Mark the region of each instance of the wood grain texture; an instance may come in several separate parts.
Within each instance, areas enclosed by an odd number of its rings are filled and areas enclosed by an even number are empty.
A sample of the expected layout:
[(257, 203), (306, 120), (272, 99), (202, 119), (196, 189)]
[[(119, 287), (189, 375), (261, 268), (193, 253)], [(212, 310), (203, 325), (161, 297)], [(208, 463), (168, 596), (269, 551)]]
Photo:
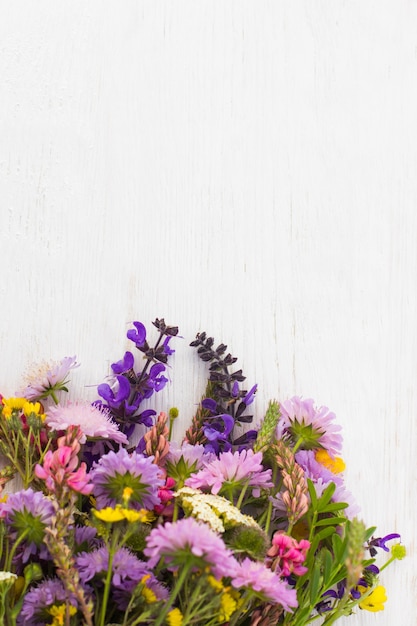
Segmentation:
[(181, 410), (178, 434), (186, 427), (205, 385), (205, 371), (188, 345), (197, 331), (206, 330), (238, 356), (249, 383), (259, 382), (255, 413), (260, 421), (270, 398), (283, 399), (299, 393), (333, 409), (344, 429), (347, 481), (368, 524), (377, 524), (382, 534), (400, 531), (409, 551), (408, 559), (384, 574), (390, 600), (383, 615), (361, 614), (344, 621), (352, 626), (391, 626), (400, 618), (404, 626), (417, 625), (417, 588), (415, 571), (417, 363), (416, 300), (417, 244), (417, 4), (414, 0), (294, 1), (101, 1), (0, 3), (0, 200), (1, 282), (0, 369), (1, 393), (11, 396), (20, 384), (22, 372), (30, 362), (76, 353), (82, 365), (73, 375), (72, 397), (95, 398), (94, 389), (126, 347), (125, 330), (134, 318), (149, 324), (157, 316), (179, 325), (183, 339), (177, 341), (171, 387), (158, 399), (159, 407), (175, 405)]

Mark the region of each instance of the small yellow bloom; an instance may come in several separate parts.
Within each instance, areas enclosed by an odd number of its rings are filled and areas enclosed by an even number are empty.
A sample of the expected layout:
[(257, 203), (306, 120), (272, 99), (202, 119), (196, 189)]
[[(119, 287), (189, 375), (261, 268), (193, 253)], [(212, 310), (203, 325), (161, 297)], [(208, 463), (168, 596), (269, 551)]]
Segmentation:
[[(65, 622), (66, 610), (66, 604), (60, 605), (54, 605), (46, 611), (54, 618), (50, 626), (64, 626)], [(70, 616), (76, 615), (76, 608), (73, 606), (69, 606), (69, 612)]]
[(19, 398), (11, 397), (9, 398), (3, 398), (2, 401), (3, 406), (2, 409), (2, 415), (7, 418), (10, 418), (13, 411), (16, 410), (22, 411), (25, 404), (28, 402), (26, 398)]
[[(387, 600), (386, 591), (383, 586), (379, 585), (366, 597), (365, 597), (363, 601), (359, 603), (360, 608), (372, 612), (376, 612), (384, 610), (384, 604)], [(367, 588), (359, 585), (357, 589), (360, 591), (361, 595), (367, 592)]]
[(125, 508), (119, 504), (115, 508), (109, 507), (99, 510), (93, 509), (94, 515), (100, 520), (109, 523), (114, 523), (125, 520), (129, 522), (133, 522), (140, 521), (145, 523), (153, 519), (153, 514), (150, 512), (143, 509), (138, 511)]
[(167, 621), (169, 626), (182, 626), (183, 618), (183, 616), (181, 612), (178, 608), (174, 608), (168, 613), (167, 617)]
[(221, 600), (220, 611), (218, 620), (220, 624), (221, 623), (228, 622), (235, 611), (237, 607), (237, 603), (230, 593), (224, 592), (222, 595)]
[(125, 518), (122, 510), (120, 506), (116, 506), (116, 508), (107, 507), (103, 509), (99, 510), (93, 509), (94, 515), (100, 520), (108, 523), (112, 523), (124, 520)]
[(153, 603), (157, 601), (157, 597), (155, 593), (149, 588), (146, 586), (146, 582), (150, 579), (150, 574), (146, 574), (148, 575), (143, 576), (141, 580), (141, 582), (143, 585), (142, 591), (142, 595), (145, 599), (145, 601), (149, 604)]
[(342, 458), (338, 457), (332, 458), (329, 454), (325, 449), (318, 449), (315, 453), (315, 457), (316, 461), (331, 471), (332, 473), (337, 474), (342, 472), (345, 470), (346, 466)]
[(23, 412), (27, 418), (31, 413), (38, 415), (44, 419), (46, 415), (40, 415), (41, 408), (41, 404), (39, 402), (33, 403), (26, 401), (22, 408)]
[(218, 581), (214, 576), (210, 575), (207, 578), (207, 580), (209, 584), (214, 590), (219, 591), (219, 592), (223, 590), (224, 587), (221, 581)]

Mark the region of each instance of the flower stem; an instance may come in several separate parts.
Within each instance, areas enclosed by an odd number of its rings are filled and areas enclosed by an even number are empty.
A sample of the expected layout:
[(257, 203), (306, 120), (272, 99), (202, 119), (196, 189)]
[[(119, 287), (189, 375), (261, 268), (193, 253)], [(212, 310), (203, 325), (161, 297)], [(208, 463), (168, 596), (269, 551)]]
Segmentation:
[(165, 618), (169, 612), (187, 577), (192, 566), (192, 564), (188, 562), (182, 569), (179, 576), (175, 586), (164, 608), (155, 621), (153, 626), (161, 626)]

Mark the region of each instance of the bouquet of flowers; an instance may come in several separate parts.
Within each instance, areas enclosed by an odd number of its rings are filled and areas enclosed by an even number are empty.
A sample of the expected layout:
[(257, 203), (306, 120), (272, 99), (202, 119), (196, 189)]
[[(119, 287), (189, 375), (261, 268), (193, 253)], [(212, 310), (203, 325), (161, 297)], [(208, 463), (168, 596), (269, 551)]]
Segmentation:
[[(191, 344), (210, 371), (204, 394), (180, 442), (172, 441), (173, 424), (179, 412), (174, 407), (158, 414), (151, 407), (150, 398), (167, 384), (167, 367), (179, 329), (156, 318), (156, 340), (150, 344), (145, 326), (136, 321), (126, 335), (135, 347), (111, 366), (112, 374), (98, 389), (96, 402), (63, 402), (71, 370), (78, 365), (74, 356), (58, 362), (43, 364), (30, 374), (16, 397), (0, 398), (0, 451), (4, 460), (0, 475), (0, 487), (17, 475), (23, 488), (0, 498), (0, 623), (6, 626), (135, 626), (141, 624), (156, 626), (302, 626), (315, 622), (328, 626), (358, 610), (380, 611), (387, 597), (379, 581), (380, 573), (390, 563), (406, 555), (397, 533), (381, 537), (357, 518), (357, 506), (343, 483), (342, 438), (333, 413), (308, 399), (271, 400), (265, 415), (255, 429), (249, 428), (254, 416), (249, 414), (258, 386), (244, 389), (244, 375), (234, 365), (237, 359), (202, 331)], [(382, 564), (376, 559), (386, 552), (390, 553)]]

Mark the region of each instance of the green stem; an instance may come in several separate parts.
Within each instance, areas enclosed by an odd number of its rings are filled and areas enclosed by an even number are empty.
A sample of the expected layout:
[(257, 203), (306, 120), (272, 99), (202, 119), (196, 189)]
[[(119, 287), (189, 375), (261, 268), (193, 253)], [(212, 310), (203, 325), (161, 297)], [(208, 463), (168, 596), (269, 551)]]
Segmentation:
[(192, 563), (188, 563), (182, 569), (175, 586), (161, 613), (160, 613), (153, 626), (161, 626), (165, 618), (169, 612), (187, 577), (192, 566)]
[(107, 607), (110, 591), (111, 586), (113, 561), (120, 532), (114, 531), (112, 538), (111, 543), (108, 547), (108, 566), (105, 583), (100, 613), (99, 626), (105, 626), (105, 619)]
[(248, 487), (249, 485), (249, 480), (244, 486), (241, 492), (236, 505), (237, 508), (240, 509), (242, 505), (242, 503)]

